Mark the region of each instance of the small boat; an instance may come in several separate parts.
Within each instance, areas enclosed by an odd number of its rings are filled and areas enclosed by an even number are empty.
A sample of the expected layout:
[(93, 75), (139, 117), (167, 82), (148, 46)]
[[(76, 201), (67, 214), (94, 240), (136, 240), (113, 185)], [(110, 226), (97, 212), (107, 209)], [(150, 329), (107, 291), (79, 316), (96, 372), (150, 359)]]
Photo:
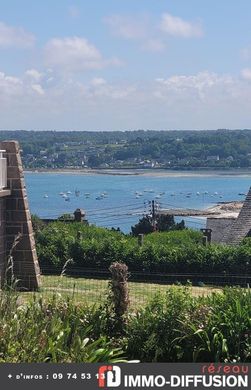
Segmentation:
[(247, 194), (246, 193), (242, 193), (242, 192), (237, 195), (242, 196), (247, 196)]
[(191, 196), (192, 195), (188, 194), (187, 193), (186, 198), (191, 198)]
[(78, 197), (79, 197), (80, 193), (80, 191), (79, 190), (75, 190), (75, 196)]
[(159, 194), (160, 196), (165, 195), (165, 192), (162, 192)]
[(65, 197), (65, 201), (70, 201), (70, 197)]
[(218, 192), (214, 192), (214, 195), (218, 195)]
[(97, 196), (96, 199), (97, 200), (101, 200), (103, 198), (101, 196)]
[(72, 192), (71, 191), (67, 191), (67, 194), (72, 194)]
[(156, 195), (155, 198), (157, 199), (161, 198), (161, 195)]
[(48, 195), (46, 194), (44, 194), (44, 198), (48, 198)]
[(200, 194), (200, 192), (196, 192), (196, 195), (199, 196)]
[(62, 196), (65, 194), (62, 192), (60, 192), (59, 195)]
[(144, 189), (144, 193), (145, 192), (153, 193), (155, 191), (152, 189)]
[(175, 196), (175, 193), (171, 193), (170, 197), (171, 196)]

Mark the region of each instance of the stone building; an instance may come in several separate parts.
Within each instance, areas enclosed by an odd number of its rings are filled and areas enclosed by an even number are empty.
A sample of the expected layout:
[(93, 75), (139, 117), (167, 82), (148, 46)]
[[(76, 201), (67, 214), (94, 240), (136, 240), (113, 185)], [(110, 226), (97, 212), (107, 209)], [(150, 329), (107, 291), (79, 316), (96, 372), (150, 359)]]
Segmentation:
[(251, 186), (237, 218), (234, 220), (230, 228), (224, 235), (221, 241), (221, 243), (231, 245), (236, 245), (240, 243), (244, 238), (250, 236), (251, 234)]
[(8, 274), (12, 273), (17, 281), (17, 284), (20, 289), (31, 290), (37, 290), (40, 284), (40, 271), (38, 263), (29, 208), (22, 164), (21, 160), (19, 144), (15, 141), (2, 141), (0, 144), (0, 235), (0, 269), (1, 287), (5, 283), (7, 271), (9, 269)]
[(206, 227), (212, 230), (212, 242), (230, 245), (236, 245), (240, 244), (243, 239), (251, 236), (251, 187), (242, 206), (240, 209), (239, 213), (236, 213), (236, 217), (232, 215), (227, 217), (221, 216), (216, 216), (218, 217), (211, 216), (207, 218), (207, 223)]

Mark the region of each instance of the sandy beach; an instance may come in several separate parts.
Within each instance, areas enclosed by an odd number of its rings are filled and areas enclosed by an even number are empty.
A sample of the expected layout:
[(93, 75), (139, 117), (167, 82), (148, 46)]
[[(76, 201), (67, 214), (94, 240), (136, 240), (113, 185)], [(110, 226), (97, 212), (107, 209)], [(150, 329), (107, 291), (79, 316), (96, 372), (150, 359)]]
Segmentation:
[(109, 169), (78, 169), (71, 168), (67, 169), (26, 169), (24, 173), (35, 173), (58, 174), (63, 174), (86, 175), (101, 175), (124, 176), (137, 176), (160, 177), (211, 177), (215, 176), (222, 177), (220, 176), (229, 177), (233, 176), (246, 177), (251, 177), (251, 170), (238, 170), (240, 169), (233, 170), (211, 171), (213, 170), (208, 171), (204, 170), (188, 171), (165, 170), (149, 169)]

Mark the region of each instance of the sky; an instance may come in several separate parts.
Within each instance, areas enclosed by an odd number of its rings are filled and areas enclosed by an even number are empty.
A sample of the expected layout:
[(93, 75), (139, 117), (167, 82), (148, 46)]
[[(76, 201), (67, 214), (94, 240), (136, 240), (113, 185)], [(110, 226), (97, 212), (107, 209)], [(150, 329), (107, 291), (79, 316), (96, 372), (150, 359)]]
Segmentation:
[(75, 0), (45, 0), (41, 1), (27, 0), (0, 0), (0, 129), (67, 130), (123, 130), (146, 129), (166, 130), (179, 129), (212, 129), (227, 128), (234, 129), (251, 128), (251, 0), (202, 0)]

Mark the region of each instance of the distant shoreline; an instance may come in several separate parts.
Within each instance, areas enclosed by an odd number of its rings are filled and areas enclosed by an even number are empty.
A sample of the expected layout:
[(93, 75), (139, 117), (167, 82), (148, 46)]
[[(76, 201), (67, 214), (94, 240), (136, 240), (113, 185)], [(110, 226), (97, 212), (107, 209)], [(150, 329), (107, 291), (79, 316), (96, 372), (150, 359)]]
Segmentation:
[(63, 168), (61, 169), (26, 169), (24, 173), (32, 173), (61, 174), (88, 175), (100, 175), (123, 176), (137, 176), (160, 177), (196, 177), (224, 176), (234, 176), (251, 177), (251, 170), (242, 170), (238, 169), (232, 170), (190, 170), (192, 171), (184, 170), (171, 170), (143, 169), (80, 169), (69, 169)]

